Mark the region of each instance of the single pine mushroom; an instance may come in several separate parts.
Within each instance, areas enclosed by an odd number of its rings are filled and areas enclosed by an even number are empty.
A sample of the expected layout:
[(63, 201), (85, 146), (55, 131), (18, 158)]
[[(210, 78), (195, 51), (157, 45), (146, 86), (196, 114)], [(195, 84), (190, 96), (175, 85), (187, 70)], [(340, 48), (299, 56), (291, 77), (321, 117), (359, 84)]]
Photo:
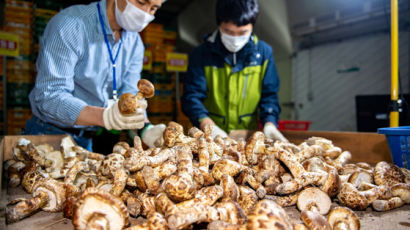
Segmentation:
[(404, 205), (405, 204), (401, 198), (397, 197), (393, 197), (387, 200), (376, 200), (372, 202), (372, 206), (374, 210), (379, 211), (388, 211), (393, 209), (398, 208)]
[(348, 208), (344, 207), (334, 207), (330, 212), (328, 216), (328, 222), (333, 229), (334, 230), (346, 230), (344, 229), (353, 230), (359, 230), (360, 228), (360, 221), (357, 215), (353, 211)]
[(396, 197), (400, 197), (402, 201), (406, 203), (406, 204), (410, 204), (410, 184), (398, 183), (400, 184), (393, 185), (391, 188), (392, 195)]
[(19, 199), (12, 201), (7, 205), (6, 210), (6, 219), (8, 223), (13, 223), (33, 214), (40, 209), (51, 212), (57, 212), (61, 210), (64, 203), (66, 199), (66, 193), (65, 189), (64, 184), (56, 180), (52, 179), (41, 179), (34, 185), (33, 190), (32, 198), (28, 199)]
[(134, 95), (130, 93), (126, 93), (121, 95), (118, 103), (119, 109), (120, 112), (125, 115), (129, 115), (135, 113), (137, 109), (143, 107), (143, 106), (140, 101), (144, 98), (150, 98), (154, 96), (155, 92), (155, 88), (153, 84), (149, 81), (145, 79), (141, 79), (138, 83), (138, 87), (139, 91), (136, 95)]
[(245, 152), (246, 158), (249, 164), (253, 165), (257, 164), (258, 156), (260, 154), (266, 153), (265, 152), (265, 145), (264, 141), (265, 137), (263, 133), (259, 131), (257, 131), (250, 137), (245, 148)]
[(311, 230), (332, 230), (331, 226), (330, 225), (324, 216), (317, 212), (313, 211), (303, 210), (301, 213), (301, 217), (306, 226)]
[(239, 163), (235, 161), (227, 159), (223, 159), (216, 162), (212, 169), (212, 176), (218, 181), (220, 181), (223, 175), (228, 175), (233, 177), (237, 175), (241, 170), (242, 169), (242, 165)]
[(391, 187), (392, 186), (399, 183), (404, 183), (405, 179), (405, 176), (400, 169), (400, 168), (395, 165), (383, 161), (376, 164), (374, 171), (374, 180), (377, 185), (386, 185)]
[(312, 188), (307, 188), (301, 192), (300, 193), (298, 197), (297, 206), (300, 211), (304, 211), (304, 210), (316, 212), (320, 213), (321, 215), (325, 215), (329, 212), (331, 204), (331, 201), (327, 193), (326, 193), (319, 189), (315, 187), (310, 187)]
[(337, 197), (340, 204), (356, 210), (363, 210), (367, 208), (369, 204), (373, 203), (376, 200), (381, 199), (385, 199), (392, 196), (391, 195), (388, 187), (384, 186), (378, 186), (365, 191), (359, 191), (353, 184), (349, 183), (344, 183)]
[(192, 159), (193, 157), (189, 147), (187, 146), (181, 146), (177, 151), (177, 158), (179, 163), (178, 166), (178, 175), (172, 175), (163, 180), (162, 185), (162, 190), (165, 191), (168, 196), (174, 201), (179, 202), (193, 198), (195, 190), (193, 178), (193, 170)]
[(73, 224), (77, 230), (94, 229), (101, 229), (120, 230), (127, 226), (129, 220), (129, 216), (127, 208), (120, 199), (114, 196), (107, 192), (93, 188), (89, 188), (82, 193), (76, 204), (73, 217)]

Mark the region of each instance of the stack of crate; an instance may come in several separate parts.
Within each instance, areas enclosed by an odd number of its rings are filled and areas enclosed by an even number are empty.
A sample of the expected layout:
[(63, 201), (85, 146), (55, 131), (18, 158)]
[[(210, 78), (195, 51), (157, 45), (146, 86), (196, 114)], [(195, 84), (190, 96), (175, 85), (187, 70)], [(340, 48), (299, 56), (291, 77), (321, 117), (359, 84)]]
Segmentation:
[(33, 33), (32, 29), (33, 19), (33, 4), (31, 1), (11, 0), (6, 0), (5, 9), (5, 22), (2, 30), (19, 36), (19, 50), (20, 56), (7, 58), (6, 74), (7, 82), (7, 95), (1, 95), (6, 96), (7, 108), (7, 134), (20, 134), (25, 125), (26, 121), (31, 117), (31, 113), (28, 95), (33, 85), (33, 66), (32, 62), (33, 48)]
[(166, 72), (166, 54), (174, 51), (175, 49), (176, 32), (164, 29), (163, 25), (159, 24), (151, 23), (147, 27), (141, 34), (142, 39), (145, 45), (146, 49), (152, 53), (152, 70), (143, 72), (142, 77), (151, 81), (154, 85), (156, 90), (155, 93), (155, 97), (148, 99), (148, 116), (151, 122), (155, 124), (160, 123), (165, 123), (175, 120), (176, 114), (175, 109), (176, 105), (175, 90), (175, 74)]

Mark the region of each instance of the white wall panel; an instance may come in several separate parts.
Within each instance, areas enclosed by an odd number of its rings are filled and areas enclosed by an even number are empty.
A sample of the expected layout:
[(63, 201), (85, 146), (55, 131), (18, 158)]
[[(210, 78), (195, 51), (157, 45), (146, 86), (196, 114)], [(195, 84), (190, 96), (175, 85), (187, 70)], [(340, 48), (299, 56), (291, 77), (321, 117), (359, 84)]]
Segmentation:
[[(388, 34), (379, 34), (344, 41), (339, 43), (333, 43), (320, 46), (298, 52), (293, 59), (292, 82), (292, 98), (296, 105), (293, 115), (294, 119), (312, 121), (310, 130), (356, 131), (355, 95), (390, 94), (390, 40)], [(409, 46), (410, 32), (403, 33), (403, 31), (400, 36), (400, 72), (402, 80), (404, 92), (409, 93), (410, 84), (409, 79)], [(338, 70), (345, 69), (356, 65), (360, 70), (356, 72), (342, 73), (337, 73)]]

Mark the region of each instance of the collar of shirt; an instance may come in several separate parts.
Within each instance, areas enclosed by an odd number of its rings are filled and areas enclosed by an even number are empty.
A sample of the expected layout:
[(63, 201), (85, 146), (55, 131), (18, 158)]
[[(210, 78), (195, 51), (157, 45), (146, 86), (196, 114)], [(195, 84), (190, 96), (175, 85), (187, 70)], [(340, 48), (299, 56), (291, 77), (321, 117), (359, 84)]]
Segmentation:
[[(110, 26), (107, 14), (107, 9), (106, 0), (102, 0), (98, 3), (100, 4), (102, 17), (104, 21), (104, 25), (108, 38), (109, 36), (110, 41), (114, 41), (115, 39), (113, 31)], [(100, 25), (99, 25), (97, 29), (97, 31), (101, 34), (103, 34), (103, 31)], [(124, 39), (126, 35), (126, 31), (124, 30), (123, 30), (121, 35), (122, 37), (122, 39)], [(99, 17), (97, 13), (97, 19), (99, 22)], [(96, 11), (98, 11), (97, 9), (96, 7)], [(119, 41), (121, 42), (121, 38)]]

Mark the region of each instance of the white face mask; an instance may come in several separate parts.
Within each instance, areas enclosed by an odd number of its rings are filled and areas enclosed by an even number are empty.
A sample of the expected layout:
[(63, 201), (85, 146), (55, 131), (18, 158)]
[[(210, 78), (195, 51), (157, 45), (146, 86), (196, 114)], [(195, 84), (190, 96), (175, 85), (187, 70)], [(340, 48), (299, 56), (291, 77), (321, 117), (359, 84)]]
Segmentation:
[(228, 51), (235, 53), (242, 49), (247, 43), (249, 41), (251, 34), (251, 33), (241, 36), (232, 36), (221, 32), (221, 38), (222, 42)]
[(149, 14), (137, 7), (132, 4), (127, 0), (126, 0), (127, 4), (125, 9), (122, 13), (118, 8), (117, 4), (117, 0), (115, 0), (116, 7), (115, 8), (115, 15), (117, 22), (120, 26), (122, 28), (127, 31), (135, 32), (139, 32), (143, 30), (155, 17), (153, 15)]

